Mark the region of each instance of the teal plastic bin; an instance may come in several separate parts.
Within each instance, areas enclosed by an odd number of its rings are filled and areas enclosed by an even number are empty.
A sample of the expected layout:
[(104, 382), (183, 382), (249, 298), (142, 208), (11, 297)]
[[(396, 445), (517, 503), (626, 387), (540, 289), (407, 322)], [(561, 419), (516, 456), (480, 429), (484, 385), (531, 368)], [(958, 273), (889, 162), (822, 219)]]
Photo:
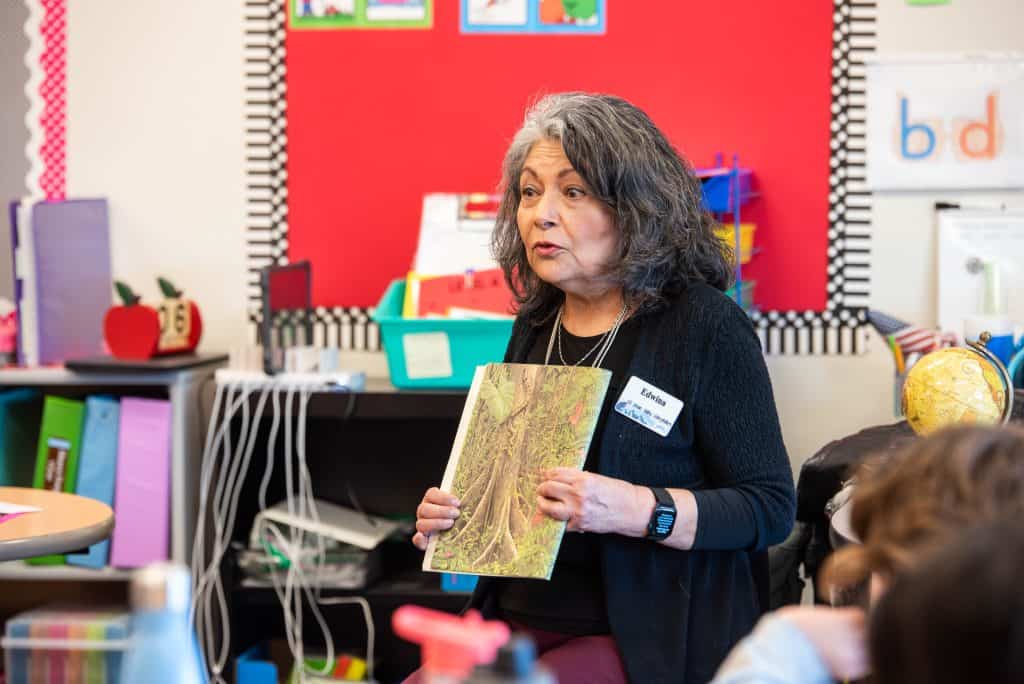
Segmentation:
[(503, 360), (513, 324), (512, 319), (406, 319), (401, 316), (406, 284), (403, 278), (391, 282), (377, 306), (372, 317), (379, 325), (392, 383), (395, 387), (406, 389), (445, 388), (467, 388), (471, 385), (476, 366)]

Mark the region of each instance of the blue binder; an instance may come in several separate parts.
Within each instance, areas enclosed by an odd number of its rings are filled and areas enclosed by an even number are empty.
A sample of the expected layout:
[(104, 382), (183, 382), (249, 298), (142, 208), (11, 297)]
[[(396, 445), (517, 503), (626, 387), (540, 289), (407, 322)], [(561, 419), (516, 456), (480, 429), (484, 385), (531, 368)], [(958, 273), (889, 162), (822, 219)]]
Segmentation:
[(33, 477), (36, 459), (35, 455), (41, 421), (42, 401), (40, 393), (30, 389), (17, 389), (0, 393), (0, 486), (9, 486), (32, 487)]
[[(86, 401), (86, 407), (81, 452), (79, 459), (78, 479), (75, 492), (80, 495), (112, 505), (114, 497), (120, 407), (116, 400), (108, 397), (89, 397)], [(89, 567), (101, 568), (108, 564), (110, 539), (92, 545), (85, 553), (68, 554), (66, 560), (67, 564)]]

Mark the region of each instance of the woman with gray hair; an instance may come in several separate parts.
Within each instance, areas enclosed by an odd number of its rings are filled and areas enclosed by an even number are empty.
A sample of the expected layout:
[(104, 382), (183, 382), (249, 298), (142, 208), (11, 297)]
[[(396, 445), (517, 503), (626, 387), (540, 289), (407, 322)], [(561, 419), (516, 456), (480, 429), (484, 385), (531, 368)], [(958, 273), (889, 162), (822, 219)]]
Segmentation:
[[(785, 539), (794, 520), (795, 494), (769, 378), (756, 335), (746, 314), (723, 293), (732, 282), (731, 252), (715, 235), (695, 174), (644, 112), (618, 97), (574, 93), (545, 97), (529, 111), (505, 158), (502, 201), (493, 240), (495, 254), (520, 305), (505, 362), (602, 366), (614, 375), (583, 472), (554, 468), (537, 489), (539, 512), (569, 523), (565, 537), (550, 581), (482, 578), (470, 604), (534, 636), (544, 661), (562, 682), (700, 683), (709, 681), (732, 645), (751, 629), (767, 605), (767, 547)], [(453, 496), (432, 487), (417, 510), (416, 545), (424, 549), (431, 534), (451, 527), (460, 507)]]

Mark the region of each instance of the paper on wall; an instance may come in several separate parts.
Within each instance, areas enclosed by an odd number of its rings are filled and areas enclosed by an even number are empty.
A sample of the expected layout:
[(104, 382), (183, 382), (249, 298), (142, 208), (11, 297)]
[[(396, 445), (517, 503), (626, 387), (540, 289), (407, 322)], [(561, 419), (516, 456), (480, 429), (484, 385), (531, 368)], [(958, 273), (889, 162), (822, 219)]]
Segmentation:
[(424, 198), (417, 250), (412, 270), (421, 275), (443, 275), (498, 268), (490, 250), (490, 242), (495, 223), (494, 218), (468, 218), (460, 215), (460, 194), (428, 194)]
[(867, 187), (872, 190), (1024, 188), (1024, 55), (1015, 53), (982, 55), (914, 55), (874, 59), (867, 62), (867, 92), (862, 106), (860, 98), (850, 106), (866, 109), (866, 144)]
[(1005, 295), (1006, 314), (1016, 326), (1024, 324), (1024, 297), (1019, 295), (1024, 289), (1024, 210), (942, 210), (938, 216), (937, 322), (940, 329), (964, 333), (964, 318), (981, 313), (984, 278), (980, 265), (987, 261), (997, 266), (1000, 274), (1001, 289)]

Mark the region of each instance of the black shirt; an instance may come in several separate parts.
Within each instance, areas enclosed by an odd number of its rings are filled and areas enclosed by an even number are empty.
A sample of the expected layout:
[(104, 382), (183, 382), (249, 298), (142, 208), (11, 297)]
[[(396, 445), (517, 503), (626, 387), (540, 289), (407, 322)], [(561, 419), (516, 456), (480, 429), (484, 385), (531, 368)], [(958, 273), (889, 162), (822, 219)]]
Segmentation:
[[(664, 437), (613, 411), (608, 412), (597, 469), (602, 475), (638, 485), (688, 489), (695, 497), (698, 511), (694, 544), (688, 552), (616, 534), (598, 535), (608, 623), (631, 682), (638, 684), (694, 684), (710, 681), (731, 647), (750, 632), (767, 603), (768, 583), (767, 547), (784, 540), (792, 528), (796, 497), (767, 369), (756, 332), (745, 312), (720, 291), (706, 284), (692, 283), (682, 292), (667, 299), (664, 305), (637, 318), (639, 332), (628, 372), (685, 402), (674, 428)], [(507, 363), (525, 363), (540, 334), (527, 318), (517, 319), (504, 359)], [(504, 581), (482, 576), (469, 605), (489, 617), (497, 616), (496, 591)]]
[[(611, 633), (608, 622), (598, 537), (594, 534), (566, 531), (550, 581), (527, 579), (511, 579), (500, 581), (498, 604), (502, 618), (537, 629), (579, 636)], [(640, 327), (632, 317), (623, 323), (601, 366), (613, 373), (583, 469), (596, 473), (604, 426), (610, 410), (628, 379), (627, 372), (636, 344)], [(590, 352), (581, 365), (590, 366), (601, 350), (593, 350), (603, 336), (577, 337), (562, 328), (562, 352), (568, 364), (574, 364)], [(526, 359), (526, 363), (544, 364), (554, 320), (542, 327)], [(549, 361), (550, 365), (562, 365), (556, 341)]]

